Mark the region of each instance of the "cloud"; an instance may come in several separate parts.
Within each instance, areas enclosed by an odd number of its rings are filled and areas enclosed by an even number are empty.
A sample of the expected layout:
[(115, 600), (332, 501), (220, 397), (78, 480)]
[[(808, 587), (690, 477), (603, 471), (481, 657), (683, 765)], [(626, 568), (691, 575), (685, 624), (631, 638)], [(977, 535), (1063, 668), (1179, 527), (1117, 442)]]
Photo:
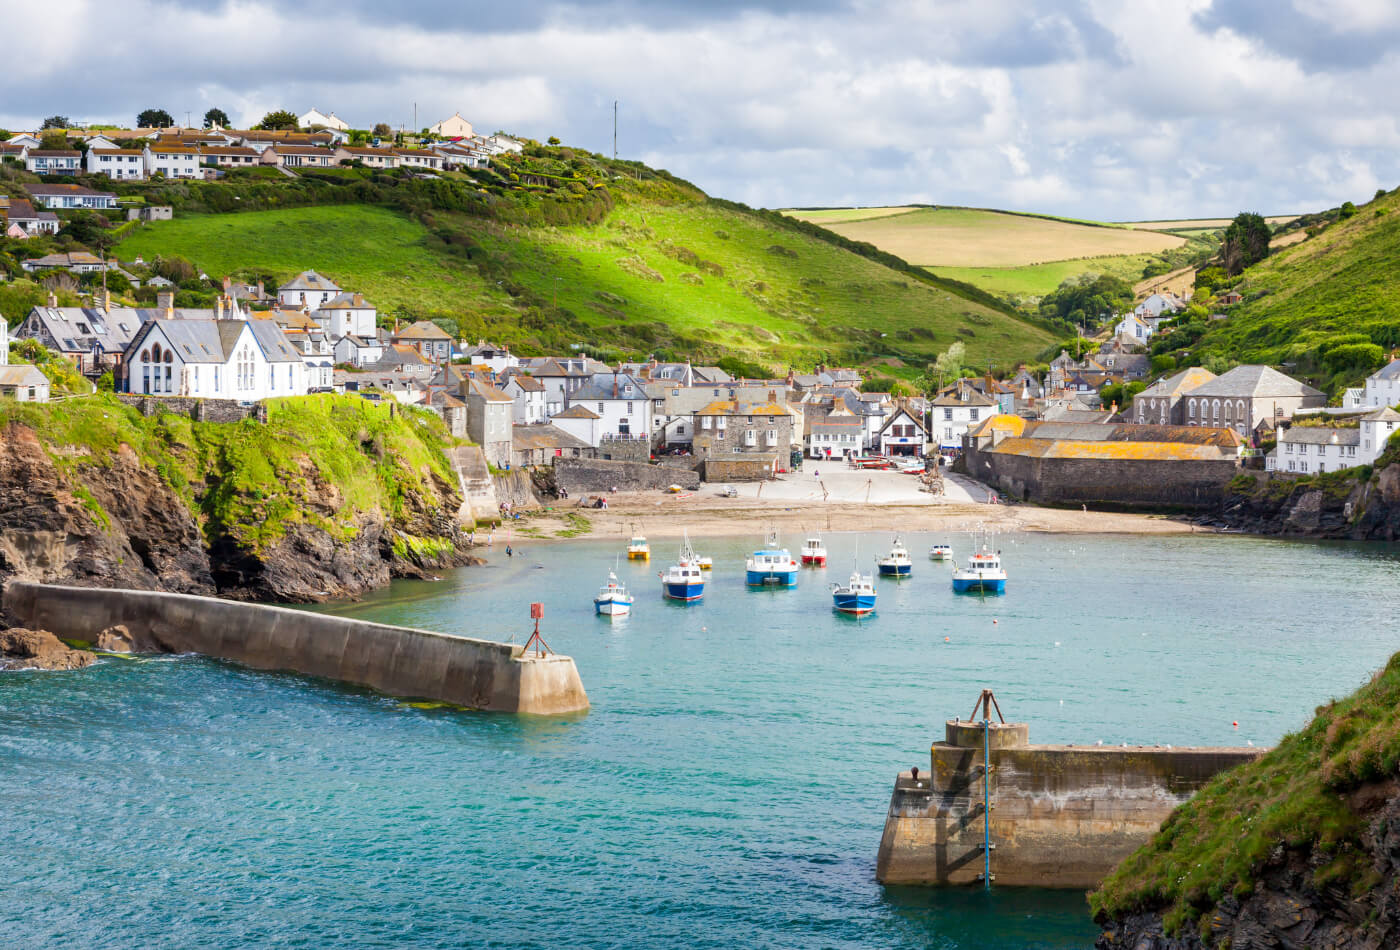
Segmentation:
[[(182, 120), (217, 105), (245, 124), (274, 108), (331, 110), (355, 125), (425, 126), (458, 110), (480, 128), (562, 140), (600, 153), (612, 150), (612, 102), (619, 100), (619, 151), (688, 178), (713, 194), (767, 207), (924, 202), (1011, 207), (1111, 220), (1303, 210), (1367, 197), (1377, 184), (1400, 184), (1400, 134), (1388, 98), (1400, 80), (1400, 63), (1390, 54), (1400, 18), (1387, 0), (1324, 0), (1266, 5), (1255, 0), (981, 0), (909, 0), (895, 8), (875, 0), (677, 2), (628, 0), (466, 5), (439, 0), (310, 0), (283, 6), (264, 0), (126, 0), (120, 7), (91, 0), (55, 0), (42, 8), (21, 5), (8, 16), (12, 45), (28, 53), (8, 66), (0, 126), (22, 129), (55, 112), (77, 119), (131, 122), (139, 109), (158, 105)], [(107, 64), (102, 84), (91, 81), (96, 62)]]

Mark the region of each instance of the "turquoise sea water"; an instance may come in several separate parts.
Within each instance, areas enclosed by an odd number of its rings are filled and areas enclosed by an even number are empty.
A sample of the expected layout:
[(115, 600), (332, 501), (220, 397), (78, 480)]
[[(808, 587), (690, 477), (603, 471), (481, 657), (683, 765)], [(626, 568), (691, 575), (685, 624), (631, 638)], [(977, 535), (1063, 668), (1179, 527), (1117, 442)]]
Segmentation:
[(657, 543), (651, 565), (621, 563), (620, 574), (639, 596), (635, 615), (622, 622), (593, 618), (590, 601), (622, 544), (521, 545), (518, 557), (454, 573), (438, 583), (405, 582), (334, 612), (475, 635), (525, 639), (529, 601), (543, 601), (547, 642), (575, 658), (594, 707), (583, 719), (526, 718), (417, 708), (364, 691), (192, 657), (109, 660), (82, 672), (0, 676), (0, 876), (0, 947), (811, 947), (1086, 948), (1095, 934), (1079, 892), (881, 889), (872, 874), (894, 772), (921, 763), (947, 717), (968, 714), (981, 687), (993, 686), (1008, 717), (1030, 721), (1033, 742), (1268, 743), (1303, 723), (1317, 703), (1352, 690), (1400, 644), (1391, 622), (1400, 604), (1396, 557), (1386, 549), (1208, 536), (1157, 538), (1002, 536), (1010, 590), (1003, 598), (954, 597), (945, 567), (921, 559), (933, 535), (906, 537), (918, 558), (912, 580), (880, 582), (878, 615), (858, 622), (831, 613), (828, 584), (846, 578), (855, 548), (867, 569), (890, 535), (830, 535), (831, 567), (805, 571), (796, 591), (746, 591), (741, 559), (760, 537), (699, 542), (717, 565), (703, 605), (663, 603), (656, 576), (675, 545)]

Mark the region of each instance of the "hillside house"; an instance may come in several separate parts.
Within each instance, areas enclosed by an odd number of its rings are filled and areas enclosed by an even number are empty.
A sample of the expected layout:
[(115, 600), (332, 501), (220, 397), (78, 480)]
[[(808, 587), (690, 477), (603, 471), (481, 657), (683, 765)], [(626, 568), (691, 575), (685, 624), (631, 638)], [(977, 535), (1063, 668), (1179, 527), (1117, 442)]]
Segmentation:
[(479, 340), (475, 346), (459, 346), (460, 351), (470, 364), (486, 366), (498, 374), (519, 366), (521, 361), (509, 352), (509, 348), (492, 344), (484, 340)]
[(199, 158), (201, 165), (205, 167), (230, 168), (250, 168), (260, 164), (262, 153), (257, 150), (243, 146), (220, 145), (218, 146), (201, 146)]
[(692, 453), (699, 459), (732, 458), (736, 456), (758, 456), (772, 458), (774, 471), (778, 467), (786, 467), (792, 441), (793, 418), (784, 403), (775, 399), (759, 402), (745, 402), (723, 399), (711, 403), (692, 415)]
[(359, 293), (339, 293), (318, 305), (311, 315), (333, 341), (345, 335), (352, 335), (365, 339), (375, 336), (377, 329), (377, 309)]
[(106, 266), (102, 260), (88, 252), (55, 253), (36, 258), (27, 259), (21, 262), (21, 268), (29, 273), (38, 273), (46, 270), (63, 269), (75, 274), (100, 273)]
[(999, 406), (998, 401), (968, 387), (956, 394), (941, 395), (932, 401), (929, 438), (929, 442), (936, 443), (941, 451), (960, 451), (964, 435), (970, 427), (998, 412)]
[(298, 118), (298, 123), (301, 128), (313, 129), (317, 127), (342, 131), (348, 131), (350, 126), (333, 113), (325, 114), (313, 107), (312, 109)]
[(61, 226), (56, 213), (47, 210), (37, 211), (29, 200), (14, 198), (10, 202), (7, 216), (10, 228), (18, 228), (25, 237), (41, 234), (56, 234)]
[(193, 179), (202, 177), (200, 149), (196, 146), (173, 143), (156, 142), (145, 146), (143, 153), (146, 174), (151, 177), (158, 174), (170, 179)]
[(548, 358), (521, 364), (530, 374), (544, 385), (547, 417), (552, 417), (568, 408), (570, 395), (591, 380), (591, 374), (587, 368), (588, 360), (584, 358)]
[[(50, 397), (50, 384), (43, 372), (33, 365), (22, 363), (7, 365), (0, 363), (0, 399), (8, 398), (23, 402), (48, 402)], [(0, 325), (5, 322), (0, 318)]]
[(393, 334), (392, 343), (414, 347), (426, 359), (433, 362), (446, 362), (451, 359), (453, 348), (453, 337), (436, 324), (428, 320), (421, 320)]
[(305, 395), (308, 390), (305, 362), (274, 321), (235, 319), (156, 319), (145, 322), (126, 350), (127, 386), (131, 393), (185, 397), (254, 400), (280, 396)]
[(1389, 363), (1368, 376), (1360, 390), (1359, 399), (1355, 399), (1358, 408), (1367, 408), (1400, 405), (1400, 359), (1392, 359)]
[(481, 446), (488, 462), (500, 468), (506, 468), (512, 460), (512, 421), (513, 399), (489, 383), (477, 378), (468, 378), (461, 383), (461, 397), (467, 406), (467, 429), (469, 438)]
[(296, 145), (278, 144), (262, 150), (260, 164), (279, 166), (290, 168), (328, 168), (337, 166), (340, 161), (334, 148), (311, 145)]
[(366, 369), (376, 372), (388, 372), (401, 373), (426, 382), (435, 375), (435, 364), (424, 359), (417, 349), (405, 344), (389, 344), (383, 348), (382, 354), (377, 362), (366, 365)]
[(383, 346), (376, 337), (361, 337), (353, 335), (345, 335), (336, 340), (333, 348), (335, 364), (346, 364), (362, 368), (379, 362), (383, 355)]
[(333, 281), (312, 270), (308, 270), (300, 273), (278, 288), (278, 301), (280, 306), (296, 308), (300, 307), (313, 311), (342, 292), (342, 288)]
[(512, 372), (500, 389), (513, 399), (513, 422), (517, 425), (532, 425), (544, 422), (546, 418), (545, 388), (543, 383), (528, 375)]
[(397, 160), (400, 167), (415, 168), (431, 171), (441, 171), (444, 167), (444, 158), (433, 150), (400, 148), (395, 147), (389, 150)]
[(1296, 424), (1277, 431), (1277, 445), (1266, 458), (1266, 470), (1304, 474), (1325, 472), (1372, 464), (1385, 448), (1388, 440), (1400, 422), (1400, 415), (1387, 406), (1361, 416), (1352, 426), (1308, 426)]
[(145, 180), (146, 174), (143, 150), (114, 148), (89, 148), (86, 161), (86, 169), (89, 174), (102, 174), (113, 180)]
[(652, 404), (641, 381), (627, 373), (600, 373), (593, 375), (583, 384), (568, 395), (568, 406), (582, 405), (599, 415), (600, 441), (647, 441), (652, 430)]
[(392, 149), (341, 145), (335, 151), (336, 162), (358, 162), (368, 168), (381, 169), (393, 169), (400, 166), (400, 158)]
[(74, 184), (55, 184), (53, 185), (27, 185), (26, 189), (34, 201), (51, 210), (70, 210), (74, 209), (93, 210), (116, 209), (118, 205), (116, 194), (98, 191)]
[(1153, 328), (1139, 316), (1135, 313), (1130, 313), (1123, 316), (1121, 320), (1113, 328), (1113, 337), (1126, 337), (1138, 343), (1146, 343), (1153, 334)]
[(1159, 318), (1166, 314), (1174, 313), (1184, 309), (1185, 303), (1173, 294), (1156, 293), (1151, 295), (1135, 306), (1133, 314), (1142, 319), (1153, 318)]
[(38, 175), (49, 176), (78, 174), (81, 170), (82, 153), (77, 150), (62, 150), (31, 148), (24, 152), (24, 162), (26, 170)]
[(1325, 406), (1325, 394), (1264, 365), (1242, 365), (1205, 382), (1186, 393), (1184, 424), (1190, 426), (1227, 427), (1248, 438), (1262, 419), (1278, 420), (1291, 418), (1297, 410)]
[(461, 116), (459, 112), (455, 112), (452, 116), (441, 121), (428, 128), (431, 134), (450, 139), (471, 139), (473, 135), (473, 126)]

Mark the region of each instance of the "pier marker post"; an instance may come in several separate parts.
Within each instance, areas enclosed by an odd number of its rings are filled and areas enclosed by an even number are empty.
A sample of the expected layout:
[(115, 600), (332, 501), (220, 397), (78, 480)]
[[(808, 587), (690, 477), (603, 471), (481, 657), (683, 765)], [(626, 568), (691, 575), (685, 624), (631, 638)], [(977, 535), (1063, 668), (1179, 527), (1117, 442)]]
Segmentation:
[(984, 839), (982, 848), (984, 868), (982, 876), (985, 891), (990, 891), (992, 880), (990, 865), (990, 856), (992, 848), (990, 840), (990, 801), (989, 784), (992, 767), (990, 761), (990, 712), (994, 706), (1001, 722), (1006, 723), (992, 690), (984, 688), (975, 704), (969, 721), (975, 721), (979, 705), (982, 711), (980, 720), (984, 741), (984, 756), (982, 766), (983, 796)]
[(526, 643), (522, 655), (529, 652), (532, 645), (536, 648), (536, 656), (541, 658), (553, 652), (547, 645), (540, 635), (539, 628), (539, 622), (543, 614), (542, 603), (530, 603), (530, 615), (535, 623), (533, 633)]

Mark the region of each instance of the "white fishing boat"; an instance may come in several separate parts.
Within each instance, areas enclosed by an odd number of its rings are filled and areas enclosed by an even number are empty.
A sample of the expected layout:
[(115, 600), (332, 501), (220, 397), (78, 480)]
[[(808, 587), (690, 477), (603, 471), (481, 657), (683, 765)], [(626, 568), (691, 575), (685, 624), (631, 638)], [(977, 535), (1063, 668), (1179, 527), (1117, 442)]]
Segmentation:
[(929, 550), (929, 556), (931, 560), (938, 561), (944, 561), (951, 560), (953, 556), (953, 550), (951, 545), (944, 543), (934, 543)]
[(811, 566), (825, 566), (827, 561), (827, 550), (821, 537), (817, 536), (805, 539), (801, 554), (801, 564)]
[(646, 538), (639, 534), (633, 536), (630, 540), (627, 549), (627, 556), (629, 560), (649, 560), (650, 554), (649, 544)]
[(954, 562), (952, 574), (952, 584), (954, 592), (1001, 593), (1005, 591), (1007, 575), (1000, 559), (1000, 552), (994, 550), (992, 536), (986, 532), (980, 532), (980, 538), (974, 540), (974, 552), (962, 568)]
[(912, 561), (906, 548), (900, 538), (896, 536), (888, 553), (883, 557), (876, 560), (878, 572), (881, 576), (904, 577), (912, 576)]
[(614, 572), (610, 571), (607, 583), (601, 587), (594, 601), (596, 614), (606, 616), (623, 616), (629, 614), (633, 603), (633, 598), (627, 591), (625, 586), (619, 582)]
[(746, 584), (756, 587), (773, 586), (792, 588), (796, 587), (799, 565), (788, 550), (778, 547), (778, 540), (776, 532), (770, 531), (767, 538), (767, 546), (752, 553), (746, 561)]

